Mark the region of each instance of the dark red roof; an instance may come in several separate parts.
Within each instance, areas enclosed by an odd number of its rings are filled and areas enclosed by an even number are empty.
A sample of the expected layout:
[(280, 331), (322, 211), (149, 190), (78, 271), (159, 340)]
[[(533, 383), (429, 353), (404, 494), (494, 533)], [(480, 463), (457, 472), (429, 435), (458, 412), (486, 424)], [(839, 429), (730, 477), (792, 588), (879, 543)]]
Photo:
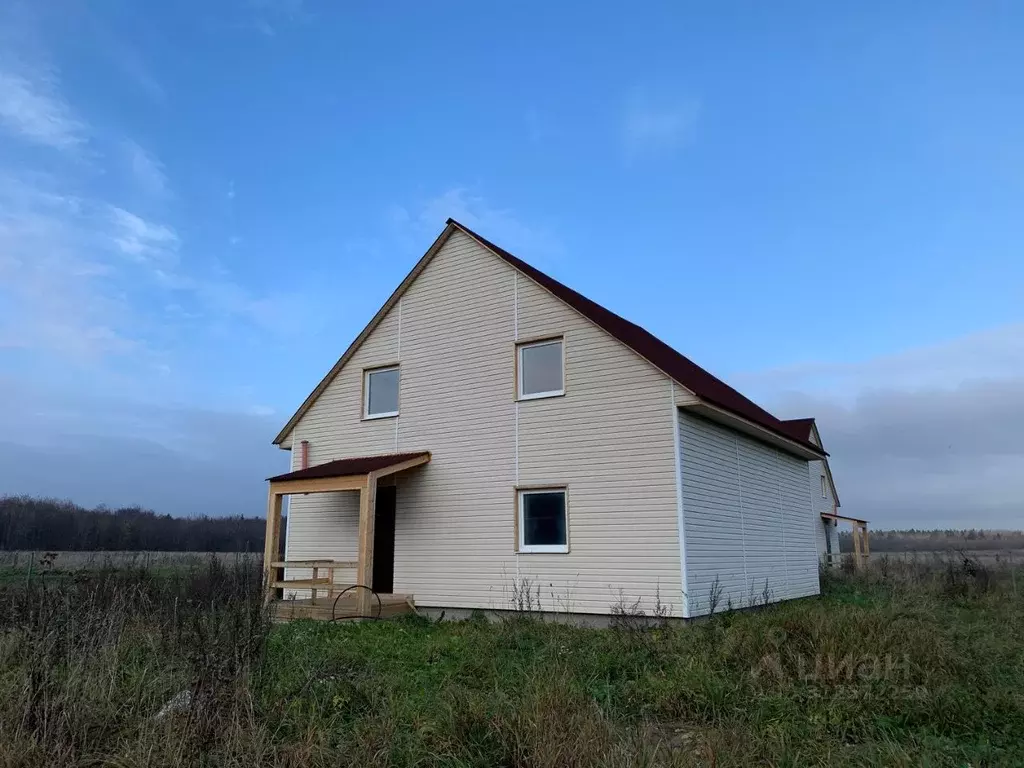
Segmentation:
[(810, 441), (811, 432), (815, 422), (814, 418), (801, 418), (785, 420), (781, 422), (788, 432), (796, 439), (806, 441)]
[(796, 441), (817, 452), (819, 448), (809, 441), (809, 431), (799, 438), (793, 429), (735, 390), (641, 327), (623, 318), (535, 268), (452, 219), (447, 222), (458, 227), (574, 309), (690, 390), (700, 398), (787, 438)]
[(392, 454), (373, 456), (340, 459), (298, 470), (269, 478), (271, 482), (290, 480), (331, 478), (359, 475), (384, 469), (411, 459), (429, 456), (429, 452), (420, 452)]

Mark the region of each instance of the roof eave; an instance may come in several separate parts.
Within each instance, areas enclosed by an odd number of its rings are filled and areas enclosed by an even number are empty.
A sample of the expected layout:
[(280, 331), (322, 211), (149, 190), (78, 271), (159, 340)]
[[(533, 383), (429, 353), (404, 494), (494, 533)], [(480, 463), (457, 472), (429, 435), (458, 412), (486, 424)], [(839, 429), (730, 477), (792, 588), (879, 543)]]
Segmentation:
[(743, 433), (780, 449), (790, 454), (809, 461), (825, 459), (828, 454), (809, 443), (803, 443), (768, 429), (741, 416), (701, 398), (697, 398), (695, 402), (680, 404), (680, 409), (690, 412)]
[(427, 251), (418, 261), (370, 321), (353, 341), (335, 364), (322, 379), (317, 386), (307, 397), (271, 443), (280, 447), (301, 419), (341, 370), (355, 352), (378, 325), (406, 291), (411, 284), (433, 258), (454, 231), (458, 228), (450, 218), (445, 227)]

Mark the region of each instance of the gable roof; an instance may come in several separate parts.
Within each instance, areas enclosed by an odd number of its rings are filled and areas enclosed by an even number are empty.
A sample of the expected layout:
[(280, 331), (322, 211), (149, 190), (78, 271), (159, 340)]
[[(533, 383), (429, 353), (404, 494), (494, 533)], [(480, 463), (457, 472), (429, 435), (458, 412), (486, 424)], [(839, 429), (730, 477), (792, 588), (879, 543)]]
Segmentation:
[(812, 441), (812, 430), (815, 424), (814, 418), (799, 418), (797, 419), (782, 420), (781, 423), (787, 432), (789, 434), (796, 439), (806, 441)]
[(809, 432), (800, 437), (796, 431), (644, 329), (614, 313), (530, 265), (450, 217), (443, 231), (387, 301), (292, 417), (274, 440), (275, 445), (281, 443), (362, 342), (383, 318), (454, 231), (460, 231), (525, 275), (703, 400), (741, 417), (778, 435), (820, 454), (822, 449), (808, 441)]
[(725, 383), (708, 372), (643, 328), (623, 318), (535, 268), (450, 218), (447, 222), (456, 226), (591, 321), (701, 398), (785, 437), (795, 440), (817, 451), (817, 446), (811, 445), (806, 434), (800, 437), (787, 430), (784, 423)]
[[(823, 453), (824, 448), (815, 418), (799, 418), (799, 419), (782, 420), (783, 425), (790, 431), (794, 438), (807, 440), (820, 446)], [(822, 460), (835, 504), (838, 509), (841, 505), (826, 453)]]

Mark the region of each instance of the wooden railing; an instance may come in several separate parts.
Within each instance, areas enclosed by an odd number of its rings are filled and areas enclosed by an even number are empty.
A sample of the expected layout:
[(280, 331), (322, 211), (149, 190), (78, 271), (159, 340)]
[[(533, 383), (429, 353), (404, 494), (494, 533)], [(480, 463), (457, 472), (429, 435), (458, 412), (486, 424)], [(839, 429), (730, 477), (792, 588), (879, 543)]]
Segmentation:
[[(320, 560), (292, 560), (276, 561), (271, 563), (271, 582), (268, 586), (270, 590), (283, 589), (309, 589), (311, 593), (311, 602), (316, 603), (319, 589), (325, 589), (328, 599), (332, 598), (337, 591), (345, 586), (335, 584), (335, 569), (352, 568), (357, 568), (358, 561), (339, 561), (322, 559)], [(297, 579), (286, 579), (282, 572), (279, 578), (279, 571), (286, 568), (312, 569), (311, 578)], [(325, 577), (320, 575), (320, 571), (326, 571)]]

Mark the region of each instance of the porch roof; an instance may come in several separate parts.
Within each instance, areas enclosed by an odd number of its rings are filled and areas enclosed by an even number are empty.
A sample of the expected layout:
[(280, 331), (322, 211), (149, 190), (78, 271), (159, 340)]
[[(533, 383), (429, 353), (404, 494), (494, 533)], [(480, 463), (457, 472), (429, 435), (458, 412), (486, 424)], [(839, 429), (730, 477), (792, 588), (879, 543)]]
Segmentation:
[[(274, 562), (278, 560), (283, 502), (285, 495), (347, 491), (356, 491), (359, 495), (358, 559), (356, 563), (356, 585), (363, 586), (357, 597), (357, 608), (359, 616), (370, 616), (370, 599), (373, 574), (373, 559), (376, 491), (379, 479), (423, 465), (430, 461), (431, 455), (427, 450), (413, 453), (401, 453), (340, 459), (269, 478), (267, 523), (263, 558), (267, 601), (271, 600), (281, 583), (276, 577)], [(319, 566), (314, 567), (314, 580), (300, 588), (316, 588), (319, 584), (316, 579), (315, 571)]]
[(840, 521), (845, 521), (857, 524), (867, 525), (868, 521), (866, 520), (832, 513), (822, 512), (820, 514), (822, 518)]
[(429, 462), (430, 454), (428, 451), (345, 458), (332, 461), (268, 478), (269, 482), (276, 483), (285, 481), (335, 478), (365, 475), (372, 472), (382, 475), (392, 474), (389, 470), (398, 471), (397, 467), (403, 468), (408, 463), (414, 465)]

